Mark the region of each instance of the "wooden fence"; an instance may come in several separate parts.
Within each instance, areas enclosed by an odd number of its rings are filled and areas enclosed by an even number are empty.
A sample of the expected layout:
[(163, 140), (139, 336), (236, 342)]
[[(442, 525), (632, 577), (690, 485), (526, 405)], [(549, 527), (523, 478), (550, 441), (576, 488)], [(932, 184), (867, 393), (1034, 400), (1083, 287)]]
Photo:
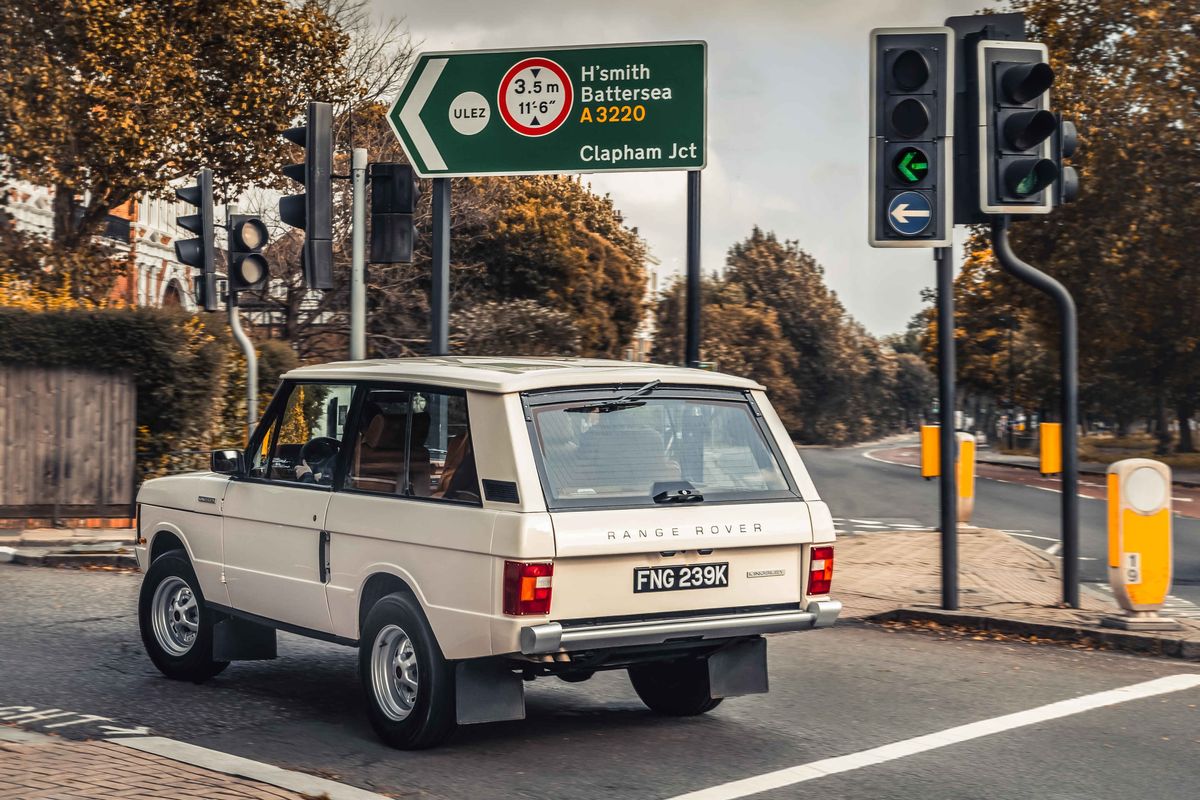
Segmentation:
[(68, 368), (42, 368), (0, 364), (0, 517), (49, 518), (128, 515), (134, 490), (136, 419), (136, 389), (131, 375), (111, 374)]

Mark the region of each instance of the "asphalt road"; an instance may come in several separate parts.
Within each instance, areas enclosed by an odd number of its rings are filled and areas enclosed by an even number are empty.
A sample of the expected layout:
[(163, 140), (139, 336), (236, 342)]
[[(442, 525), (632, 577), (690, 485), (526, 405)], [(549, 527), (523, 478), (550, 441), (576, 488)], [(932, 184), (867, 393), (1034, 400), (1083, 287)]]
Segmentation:
[[(915, 468), (868, 459), (872, 446), (837, 449), (805, 448), (800, 451), (820, 494), (840, 521), (842, 531), (871, 530), (852, 520), (865, 520), (889, 523), (917, 523), (935, 528), (938, 524), (938, 482), (922, 480)], [(1029, 543), (1048, 550), (1060, 542), (1060, 492), (979, 477), (976, 483), (976, 497), (972, 523), (978, 526), (1009, 531)], [(1106, 588), (1107, 521), (1105, 501), (1080, 496), (1081, 579)], [(1177, 516), (1173, 517), (1175, 554), (1173, 596), (1200, 606), (1200, 519)], [(1013, 468), (1014, 480), (1033, 473)]]
[[(204, 686), (170, 681), (158, 675), (141, 650), (133, 607), (140, 576), (0, 565), (0, 718), (22, 713), (24, 727), (79, 738), (147, 732), (408, 798), (669, 798), (816, 761), (818, 768), (786, 774), (809, 781), (751, 795), (773, 800), (798, 797), (877, 798), (1194, 798), (1200, 749), (1200, 681), (1195, 664), (1051, 646), (952, 638), (855, 624), (818, 632), (771, 637), (771, 694), (728, 701), (706, 717), (683, 720), (657, 718), (642, 708), (623, 673), (606, 673), (579, 685), (540, 680), (529, 685), (526, 721), (465, 728), (446, 747), (409, 754), (390, 750), (377, 743), (365, 718), (352, 650), (281, 634), (279, 660), (236, 664)], [(1073, 698), (1097, 706), (1094, 694), (1174, 675), (1189, 675), (1188, 687), (1096, 708), (1072, 708), (1058, 719), (1041, 707)], [(996, 717), (1041, 708), (1040, 715), (1017, 727)], [(914, 737), (972, 724), (931, 742)], [(707, 796), (716, 800), (744, 795), (719, 788)], [(901, 751), (871, 749), (905, 741)], [(879, 764), (881, 751), (897, 757)]]

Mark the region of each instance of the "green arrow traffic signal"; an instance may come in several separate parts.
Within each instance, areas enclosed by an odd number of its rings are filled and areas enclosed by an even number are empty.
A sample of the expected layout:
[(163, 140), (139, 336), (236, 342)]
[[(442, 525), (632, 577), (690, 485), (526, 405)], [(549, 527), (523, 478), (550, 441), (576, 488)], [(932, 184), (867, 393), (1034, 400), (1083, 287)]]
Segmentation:
[(917, 147), (906, 147), (898, 152), (893, 162), (895, 173), (904, 181), (911, 184), (917, 183), (924, 179), (929, 169), (929, 163), (926, 154)]

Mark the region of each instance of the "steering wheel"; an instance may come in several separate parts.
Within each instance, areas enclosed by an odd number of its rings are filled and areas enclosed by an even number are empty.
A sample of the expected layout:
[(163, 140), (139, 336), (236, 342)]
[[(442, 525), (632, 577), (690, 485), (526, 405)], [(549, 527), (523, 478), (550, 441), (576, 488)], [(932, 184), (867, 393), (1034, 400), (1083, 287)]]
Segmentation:
[(340, 448), (340, 443), (337, 439), (322, 436), (313, 438), (301, 447), (300, 457), (303, 462), (311, 466), (319, 463), (337, 454)]

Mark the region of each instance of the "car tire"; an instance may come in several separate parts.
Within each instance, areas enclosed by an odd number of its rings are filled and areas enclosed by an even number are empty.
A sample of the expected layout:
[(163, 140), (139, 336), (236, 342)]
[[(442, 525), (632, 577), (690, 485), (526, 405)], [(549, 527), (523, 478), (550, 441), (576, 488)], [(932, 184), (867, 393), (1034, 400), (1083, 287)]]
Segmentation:
[(147, 654), (158, 669), (168, 678), (199, 683), (208, 680), (224, 670), (230, 662), (213, 660), (213, 627), (217, 614), (206, 606), (200, 586), (190, 562), (182, 551), (172, 550), (157, 557), (147, 571), (140, 589), (138, 611), (141, 636)]
[(648, 663), (629, 667), (628, 671), (631, 682), (638, 696), (648, 708), (657, 713), (670, 716), (693, 716), (705, 713), (717, 707), (721, 702), (721, 698), (711, 698), (707, 659), (686, 659), (677, 661)]
[(457, 728), (454, 671), (453, 665), (444, 658), (431, 628), (416, 598), (409, 593), (393, 593), (378, 600), (366, 616), (360, 640), (360, 673), (367, 703), (368, 715), (373, 728), (384, 742), (397, 749), (412, 750), (434, 747), (447, 739)]

